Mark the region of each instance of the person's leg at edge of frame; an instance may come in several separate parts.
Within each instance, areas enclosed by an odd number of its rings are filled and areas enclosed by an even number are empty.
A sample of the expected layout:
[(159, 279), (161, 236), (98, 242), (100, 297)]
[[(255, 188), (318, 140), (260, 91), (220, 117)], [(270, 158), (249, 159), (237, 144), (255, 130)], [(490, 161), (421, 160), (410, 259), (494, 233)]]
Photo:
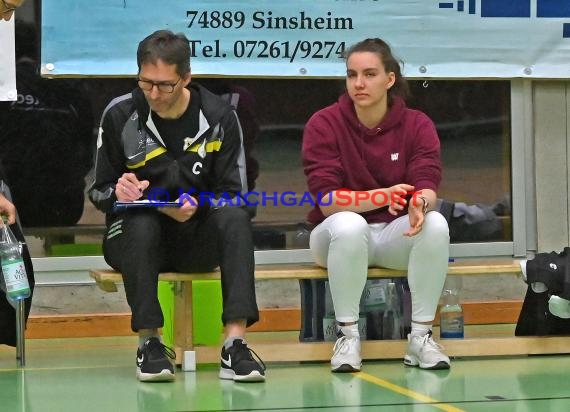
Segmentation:
[(369, 229), (366, 220), (361, 216), (352, 212), (339, 212), (328, 217), (312, 231), (310, 239), (310, 247), (316, 262), (320, 266), (328, 268), (328, 277), (337, 323), (337, 334), (338, 338), (333, 348), (333, 354), (331, 360), (331, 371), (336, 372), (349, 372), (360, 371), (362, 366), (361, 348), (358, 324), (360, 298), (366, 282), (368, 262), (367, 252), (368, 248)]
[(163, 318), (157, 295), (158, 275), (160, 263), (160, 250), (157, 246), (160, 233), (160, 219), (158, 214), (141, 211), (142, 212), (125, 214), (110, 225), (104, 240), (104, 255), (108, 264), (122, 273), (128, 302), (132, 312), (132, 329), (139, 334), (139, 344), (137, 350), (136, 361), (137, 369), (136, 373), (137, 379), (143, 382), (170, 381), (174, 380), (174, 368), (171, 361), (175, 356), (173, 350), (162, 343), (157, 329), (163, 325)]

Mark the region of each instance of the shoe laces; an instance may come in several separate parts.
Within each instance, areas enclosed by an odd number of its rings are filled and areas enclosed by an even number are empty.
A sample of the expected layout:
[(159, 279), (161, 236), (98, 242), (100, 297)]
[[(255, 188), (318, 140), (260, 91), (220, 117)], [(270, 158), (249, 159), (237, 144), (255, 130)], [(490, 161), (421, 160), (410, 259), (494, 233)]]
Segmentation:
[(165, 345), (157, 338), (152, 338), (148, 340), (147, 344), (150, 353), (153, 358), (159, 358), (165, 356), (175, 361), (176, 355), (173, 349)]
[(344, 335), (342, 335), (335, 343), (334, 347), (333, 348), (333, 352), (336, 353), (345, 354), (350, 352), (350, 348), (352, 344), (358, 338), (354, 337), (348, 337)]
[(232, 346), (235, 347), (235, 351), (239, 354), (236, 360), (243, 359), (255, 362), (262, 367), (263, 371), (267, 370), (266, 369), (266, 365), (259, 356), (253, 349), (249, 348), (245, 342), (241, 340), (235, 340)]
[(421, 340), (422, 350), (427, 351), (438, 352), (443, 351), (444, 347), (432, 339), (432, 331), (430, 330), (427, 334), (422, 337), (418, 338)]

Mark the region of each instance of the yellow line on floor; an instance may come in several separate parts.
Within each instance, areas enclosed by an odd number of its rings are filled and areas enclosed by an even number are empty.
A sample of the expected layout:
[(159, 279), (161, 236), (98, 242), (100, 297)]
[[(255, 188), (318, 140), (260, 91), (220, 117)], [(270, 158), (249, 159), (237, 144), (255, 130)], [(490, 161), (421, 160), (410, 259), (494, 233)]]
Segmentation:
[(386, 380), (361, 372), (352, 374), (361, 379), (377, 385), (410, 398), (414, 399), (421, 402), (432, 404), (433, 407), (449, 412), (464, 412), (463, 410), (441, 402), (428, 396), (422, 394), (397, 385)]

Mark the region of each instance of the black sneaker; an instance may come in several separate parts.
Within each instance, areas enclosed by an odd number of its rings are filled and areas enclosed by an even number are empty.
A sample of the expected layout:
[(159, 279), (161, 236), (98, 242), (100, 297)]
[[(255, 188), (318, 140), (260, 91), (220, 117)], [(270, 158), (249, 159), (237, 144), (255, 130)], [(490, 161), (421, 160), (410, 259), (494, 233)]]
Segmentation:
[[(227, 379), (236, 381), (255, 382), (265, 381), (265, 364), (254, 351), (247, 347), (247, 344), (242, 339), (236, 339), (231, 347), (227, 350), (223, 346), (221, 352), (221, 364), (219, 376), (222, 379)], [(256, 356), (257, 360), (252, 357), (252, 353)]]
[(137, 349), (137, 377), (139, 381), (147, 382), (150, 381), (170, 381), (174, 380), (174, 367), (169, 359), (175, 359), (175, 354), (172, 349), (162, 344), (157, 337), (150, 337), (144, 343), (142, 349)]

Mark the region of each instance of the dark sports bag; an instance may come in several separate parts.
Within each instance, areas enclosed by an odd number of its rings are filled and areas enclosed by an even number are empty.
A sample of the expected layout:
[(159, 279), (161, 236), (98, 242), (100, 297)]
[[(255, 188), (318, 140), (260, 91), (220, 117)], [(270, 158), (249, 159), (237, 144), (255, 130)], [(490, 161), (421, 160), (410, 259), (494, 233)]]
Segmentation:
[[(570, 334), (570, 319), (562, 319), (552, 314), (549, 309), (549, 298), (554, 295), (564, 299), (570, 300), (570, 248), (566, 247), (561, 253), (554, 252), (537, 254), (534, 259), (528, 260), (526, 266), (526, 272), (528, 287), (515, 331), (515, 336), (526, 336), (533, 335), (537, 336)], [(535, 292), (532, 285), (540, 282), (546, 286), (546, 291)]]

